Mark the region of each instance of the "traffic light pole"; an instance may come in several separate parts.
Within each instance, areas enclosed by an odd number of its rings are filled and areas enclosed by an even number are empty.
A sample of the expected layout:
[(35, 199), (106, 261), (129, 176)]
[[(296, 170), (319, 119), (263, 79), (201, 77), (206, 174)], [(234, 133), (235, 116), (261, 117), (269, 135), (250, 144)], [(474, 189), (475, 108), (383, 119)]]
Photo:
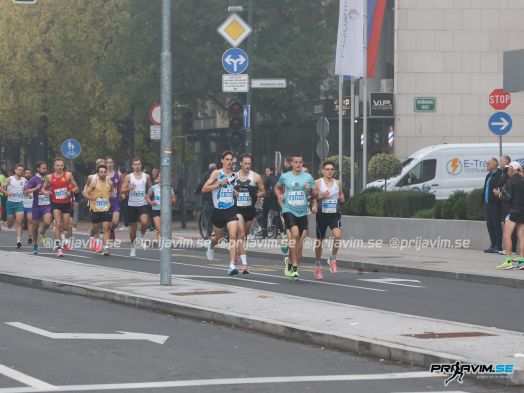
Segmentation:
[[(246, 142), (246, 153), (252, 154), (252, 130), (253, 124), (251, 127), (245, 130)], [(251, 26), (253, 25), (253, 0), (249, 0), (248, 5), (248, 25)], [(253, 52), (253, 34), (250, 34), (247, 39), (247, 43), (248, 51), (249, 56), (252, 56)], [(247, 105), (252, 105), (252, 92), (250, 86), (247, 93)]]

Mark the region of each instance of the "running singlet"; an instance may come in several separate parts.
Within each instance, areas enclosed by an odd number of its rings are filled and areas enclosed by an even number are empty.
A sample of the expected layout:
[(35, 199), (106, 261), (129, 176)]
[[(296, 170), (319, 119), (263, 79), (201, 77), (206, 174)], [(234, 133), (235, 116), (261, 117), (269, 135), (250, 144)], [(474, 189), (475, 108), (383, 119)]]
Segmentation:
[(95, 187), (91, 194), (97, 199), (95, 201), (91, 201), (90, 205), (91, 211), (96, 212), (105, 212), (109, 211), (109, 202), (111, 186), (110, 180), (106, 178), (107, 180), (103, 181), (97, 178)]
[(142, 172), (142, 175), (140, 179), (136, 179), (134, 173), (130, 173), (130, 184), (135, 186), (134, 190), (129, 190), (129, 195), (128, 206), (133, 206), (135, 207), (147, 205), (146, 194), (147, 179), (146, 174)]
[(9, 196), (10, 192), (12, 195), (8, 197), (7, 201), (16, 203), (24, 201), (24, 190), (27, 179), (23, 177), (17, 180), (15, 176), (9, 176), (9, 183), (7, 187), (7, 192)]
[(233, 207), (235, 203), (233, 191), (236, 177), (233, 173), (231, 177), (229, 177), (220, 170), (217, 179), (220, 185), (224, 178), (228, 179), (228, 183), (225, 185), (221, 185), (219, 188), (212, 190), (213, 204), (216, 209), (227, 209)]
[(115, 171), (113, 175), (110, 179), (113, 185), (113, 190), (111, 194), (111, 199), (119, 198), (120, 196), (120, 183), (119, 185), (121, 175), (119, 171)]
[(30, 179), (26, 185), (26, 189), (32, 189), (40, 185), (41, 187), (33, 192), (33, 207), (35, 208), (39, 206), (46, 206), (50, 204), (50, 200), (49, 195), (44, 195), (42, 192), (42, 188), (45, 182), (45, 176), (41, 176), (37, 174)]
[(308, 203), (309, 191), (307, 191), (305, 187), (307, 182), (311, 185), (311, 189), (316, 188), (315, 183), (313, 178), (310, 174), (302, 172), (298, 175), (294, 175), (292, 171), (283, 174), (279, 179), (277, 185), (285, 187), (284, 195), (284, 199), (282, 211), (284, 213), (290, 213), (297, 217), (307, 216), (308, 212)]
[(332, 188), (328, 188), (326, 183), (322, 177), (320, 180), (320, 186), (319, 193), (322, 194), (327, 191), (329, 192), (329, 197), (325, 199), (321, 199), (320, 207), (319, 209), (319, 213), (327, 213), (325, 214), (334, 213), (340, 213), (338, 199), (339, 201), (339, 188), (335, 179), (334, 184)]
[(71, 191), (71, 187), (69, 183), (66, 179), (67, 172), (63, 172), (65, 173), (60, 177), (55, 177), (54, 173), (51, 174), (50, 190), (51, 194), (51, 202), (61, 204), (67, 203), (71, 203), (71, 197), (66, 194)]
[[(246, 181), (241, 181), (240, 178), (237, 178), (235, 188), (238, 192), (237, 199), (237, 207), (244, 208), (254, 206), (256, 202), (256, 195), (258, 188), (254, 181), (254, 172), (250, 170), (248, 177)], [(254, 192), (255, 197), (252, 196)]]
[[(150, 188), (150, 193), (152, 193), (154, 202), (155, 202), (152, 206), (152, 210), (161, 210), (161, 191), (160, 184), (158, 183), (156, 184)], [(171, 194), (173, 197), (174, 193), (174, 192), (172, 188), (171, 189)]]
[[(24, 198), (23, 205), (24, 203), (24, 208), (28, 209), (32, 209), (33, 205), (33, 193), (29, 193), (29, 194), (24, 193)], [(26, 183), (26, 187), (28, 182), (28, 180)]]

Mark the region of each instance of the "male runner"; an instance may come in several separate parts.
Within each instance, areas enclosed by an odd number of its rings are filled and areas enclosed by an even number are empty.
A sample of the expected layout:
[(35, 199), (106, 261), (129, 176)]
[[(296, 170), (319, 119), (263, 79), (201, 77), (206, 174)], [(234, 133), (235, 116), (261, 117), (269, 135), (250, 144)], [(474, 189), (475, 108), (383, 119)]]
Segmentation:
[(120, 199), (121, 173), (117, 170), (115, 170), (115, 166), (114, 161), (112, 157), (106, 157), (105, 161), (107, 166), (107, 175), (111, 181), (113, 185), (113, 190), (110, 199), (110, 208), (112, 215), (112, 221), (110, 231), (110, 239), (115, 241), (115, 230), (118, 226), (120, 217)]
[[(102, 250), (102, 243), (99, 239), (100, 229), (100, 225), (92, 223), (92, 225), (89, 234), (89, 245), (90, 251), (100, 253)], [(82, 192), (82, 196), (85, 193), (90, 185), (95, 182), (98, 177), (97, 169), (94, 174), (88, 176)], [(95, 161), (95, 168), (97, 168), (101, 165), (106, 165), (105, 159), (101, 158)], [(87, 204), (91, 213), (91, 202), (87, 199)]]
[(322, 163), (323, 169), (323, 177), (315, 181), (318, 191), (318, 198), (313, 200), (312, 212), (316, 214), (316, 240), (315, 245), (316, 267), (314, 275), (315, 279), (319, 280), (323, 279), (323, 274), (321, 265), (322, 245), (328, 226), (334, 238), (331, 256), (327, 260), (331, 273), (336, 274), (337, 272), (336, 258), (340, 242), (341, 234), (341, 222), (340, 203), (345, 203), (345, 197), (339, 180), (334, 179), (335, 164), (332, 160), (327, 160)]
[(140, 234), (140, 239), (144, 239), (143, 238), (148, 226), (148, 203), (146, 197), (146, 191), (150, 188), (152, 183), (150, 176), (142, 171), (142, 163), (140, 158), (134, 158), (132, 162), (133, 172), (126, 176), (123, 182), (121, 190), (122, 193), (129, 193), (128, 204), (128, 214), (131, 227), (130, 234), (131, 248), (130, 257), (136, 257), (136, 249), (135, 242), (137, 235), (137, 222), (139, 218), (141, 223)]
[(315, 182), (311, 175), (302, 171), (303, 159), (299, 154), (292, 157), (292, 170), (283, 174), (280, 178), (275, 187), (275, 192), (282, 209), (285, 225), (289, 232), (289, 259), (285, 266), (285, 275), (293, 279), (299, 279), (298, 268), (300, 261), (302, 246), (307, 234), (307, 229), (308, 221), (307, 217), (308, 211), (308, 197), (317, 197), (317, 192)]
[(251, 170), (251, 156), (247, 153), (240, 156), (240, 170), (237, 174), (235, 189), (238, 223), (238, 251), (243, 267), (243, 274), (249, 274), (247, 260), (245, 242), (253, 220), (256, 214), (255, 205), (258, 198), (263, 198), (266, 194), (263, 181), (259, 174)]
[(212, 220), (214, 234), (208, 245), (206, 255), (209, 261), (214, 258), (214, 247), (224, 237), (224, 227), (227, 227), (229, 239), (228, 247), (230, 259), (230, 265), (227, 274), (232, 275), (239, 274), (234, 262), (236, 253), (237, 229), (237, 224), (238, 218), (236, 214), (236, 209), (234, 197), (234, 188), (236, 177), (231, 168), (233, 163), (233, 153), (230, 151), (224, 151), (221, 155), (221, 160), (224, 168), (218, 170), (214, 170), (202, 188), (202, 193), (212, 192), (213, 202), (214, 206)]
[[(24, 219), (27, 224), (28, 236), (27, 240), (28, 244), (32, 244), (33, 239), (32, 238), (32, 216), (33, 198), (33, 194), (27, 192), (24, 188), (24, 202), (23, 200), (24, 208), (24, 213), (25, 217)], [(24, 171), (24, 177), (28, 182), (32, 176), (31, 170), (26, 168)], [(26, 186), (27, 188), (27, 181)]]
[(24, 198), (24, 190), (27, 180), (23, 177), (24, 169), (24, 165), (20, 163), (15, 165), (14, 175), (7, 178), (1, 186), (0, 188), (0, 192), (6, 193), (7, 197), (6, 209), (7, 215), (7, 228), (12, 228), (16, 220), (17, 245), (16, 243), (17, 248), (22, 248), (21, 238), (23, 230), (24, 206), (23, 202)]
[(57, 256), (63, 257), (62, 244), (66, 251), (70, 249), (68, 241), (62, 231), (62, 229), (66, 230), (70, 227), (72, 199), (74, 193), (78, 192), (79, 188), (71, 172), (64, 171), (64, 159), (58, 156), (54, 162), (54, 166), (55, 172), (47, 176), (47, 180), (44, 186), (44, 190), (49, 189), (50, 193), (52, 214), (55, 222), (55, 244), (57, 251)]
[(113, 188), (111, 180), (107, 177), (107, 166), (102, 164), (97, 167), (97, 174), (87, 186), (83, 193), (83, 196), (90, 201), (91, 219), (94, 231), (98, 232), (100, 223), (102, 224), (103, 238), (103, 256), (109, 256), (109, 249), (108, 245), (111, 219), (112, 220), (110, 208), (110, 197)]
[(46, 230), (50, 227), (52, 218), (49, 191), (44, 191), (43, 188), (46, 181), (47, 169), (47, 164), (43, 161), (36, 162), (36, 174), (27, 182), (26, 186), (25, 193), (32, 193), (33, 197), (32, 217), (33, 223), (33, 231), (32, 236), (35, 242), (33, 246), (33, 252), (36, 256), (39, 252), (38, 240), (38, 230), (41, 221), (43, 221), (42, 232), (41, 230), (39, 240), (42, 245), (44, 243)]
[[(160, 184), (161, 176), (159, 173), (157, 176), (158, 182), (153, 185), (149, 190), (147, 196), (147, 200), (152, 208), (152, 212), (153, 222), (156, 230), (157, 236), (157, 245), (160, 245), (161, 225), (161, 186)], [(172, 205), (176, 204), (177, 199), (173, 189), (171, 186), (171, 201)]]

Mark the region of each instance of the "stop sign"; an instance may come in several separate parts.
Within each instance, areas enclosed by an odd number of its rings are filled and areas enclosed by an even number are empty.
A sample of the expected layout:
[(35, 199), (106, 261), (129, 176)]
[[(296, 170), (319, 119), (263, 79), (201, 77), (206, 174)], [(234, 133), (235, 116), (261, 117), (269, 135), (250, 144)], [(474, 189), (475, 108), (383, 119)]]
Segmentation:
[(507, 108), (511, 103), (511, 94), (507, 92), (500, 88), (492, 91), (489, 96), (489, 104), (496, 110), (503, 110)]

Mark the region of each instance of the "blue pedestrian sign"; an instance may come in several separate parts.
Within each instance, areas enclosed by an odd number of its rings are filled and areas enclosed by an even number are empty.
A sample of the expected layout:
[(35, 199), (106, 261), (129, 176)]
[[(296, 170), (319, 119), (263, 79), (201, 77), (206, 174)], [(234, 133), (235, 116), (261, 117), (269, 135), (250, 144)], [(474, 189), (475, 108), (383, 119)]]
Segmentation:
[(231, 48), (224, 52), (222, 59), (222, 65), (225, 71), (230, 74), (239, 74), (244, 72), (247, 68), (249, 64), (249, 59), (247, 54), (244, 50), (237, 48)]
[(243, 128), (246, 129), (250, 129), (251, 107), (251, 105), (244, 105), (243, 108)]
[(501, 136), (505, 135), (511, 130), (512, 126), (512, 118), (508, 113), (504, 112), (495, 112), (489, 119), (488, 124), (490, 131), (496, 135)]
[(80, 155), (81, 151), (81, 146), (79, 142), (77, 140), (73, 139), (66, 139), (61, 146), (61, 152), (65, 159), (71, 159), (71, 160), (76, 158)]

